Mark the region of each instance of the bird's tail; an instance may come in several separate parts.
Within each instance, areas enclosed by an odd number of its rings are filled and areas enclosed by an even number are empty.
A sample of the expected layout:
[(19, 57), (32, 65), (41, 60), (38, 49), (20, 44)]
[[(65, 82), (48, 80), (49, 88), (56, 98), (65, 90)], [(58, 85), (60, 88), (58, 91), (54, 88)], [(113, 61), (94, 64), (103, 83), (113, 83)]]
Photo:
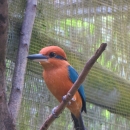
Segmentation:
[(87, 130), (84, 126), (84, 125), (81, 114), (80, 115), (78, 119), (71, 113), (71, 116), (73, 120), (74, 124), (75, 130)]

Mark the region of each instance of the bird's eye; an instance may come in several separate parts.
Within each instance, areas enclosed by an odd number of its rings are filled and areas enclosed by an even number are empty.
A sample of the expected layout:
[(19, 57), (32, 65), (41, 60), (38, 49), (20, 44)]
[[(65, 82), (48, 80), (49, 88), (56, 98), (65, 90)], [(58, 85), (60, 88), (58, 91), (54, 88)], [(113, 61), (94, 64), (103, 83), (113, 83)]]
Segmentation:
[(55, 57), (57, 55), (53, 52), (52, 51), (49, 55), (50, 58)]

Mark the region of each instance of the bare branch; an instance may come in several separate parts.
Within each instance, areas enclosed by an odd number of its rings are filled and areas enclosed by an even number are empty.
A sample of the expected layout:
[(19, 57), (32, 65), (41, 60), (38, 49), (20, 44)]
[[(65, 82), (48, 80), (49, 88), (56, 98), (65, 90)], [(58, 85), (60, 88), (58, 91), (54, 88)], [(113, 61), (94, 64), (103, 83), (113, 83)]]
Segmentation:
[(15, 130), (15, 125), (14, 127), (13, 121), (11, 117), (10, 112), (9, 113), (7, 104), (6, 95), (6, 91), (5, 74), (5, 67), (6, 69), (5, 62), (6, 47), (7, 39), (7, 31), (8, 27), (7, 29), (8, 23), (8, 5), (7, 0), (1, 0), (0, 3), (0, 130)]
[(15, 123), (16, 117), (17, 117), (21, 102), (22, 94), (24, 83), (24, 77), (26, 69), (27, 60), (26, 58), (28, 54), (28, 50), (30, 43), (31, 35), (33, 26), (36, 13), (36, 8), (37, 0), (27, 0), (27, 4), (25, 14), (23, 23), (20, 37), (20, 41), (17, 56), (17, 58), (14, 71), (13, 79), (12, 84), (12, 88), (10, 97), (9, 102), (9, 109), (12, 115), (12, 117)]
[[(64, 109), (67, 105), (70, 100), (71, 100), (75, 93), (78, 89), (81, 84), (82, 84), (91, 68), (96, 61), (105, 49), (107, 45), (106, 43), (102, 43), (98, 50), (96, 52), (86, 64), (83, 70), (76, 81), (73, 85), (72, 87), (68, 92), (66, 96), (66, 97), (65, 101), (62, 101), (56, 109), (55, 112), (55, 113), (58, 117), (60, 114)], [(53, 118), (55, 117), (51, 114), (40, 129), (41, 130), (47, 130), (50, 125), (56, 118)]]

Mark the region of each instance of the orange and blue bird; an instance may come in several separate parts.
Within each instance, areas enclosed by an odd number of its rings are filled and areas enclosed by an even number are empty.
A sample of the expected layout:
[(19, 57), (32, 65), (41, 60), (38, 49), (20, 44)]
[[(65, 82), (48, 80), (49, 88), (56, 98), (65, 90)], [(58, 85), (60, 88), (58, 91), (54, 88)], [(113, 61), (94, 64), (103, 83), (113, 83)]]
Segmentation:
[[(76, 80), (77, 80), (78, 76), (78, 74), (75, 69), (71, 66), (67, 60), (66, 54), (65, 54), (64, 50), (57, 46), (49, 46), (40, 50), (39, 54), (36, 54), (30, 55), (26, 58), (39, 62), (42, 65), (43, 69), (43, 77), (46, 84), (51, 93), (55, 96), (55, 97), (60, 103), (64, 98), (64, 97), (73, 85)], [(86, 96), (85, 94), (83, 85), (80, 85), (79, 89), (78, 90), (75, 94), (71, 100), (71, 104), (70, 102), (67, 106), (67, 108), (70, 110), (72, 118), (74, 122), (74, 126), (76, 130), (86, 130), (84, 126), (84, 125), (81, 114), (84, 111), (86, 114)], [(53, 113), (54, 115), (54, 112)]]

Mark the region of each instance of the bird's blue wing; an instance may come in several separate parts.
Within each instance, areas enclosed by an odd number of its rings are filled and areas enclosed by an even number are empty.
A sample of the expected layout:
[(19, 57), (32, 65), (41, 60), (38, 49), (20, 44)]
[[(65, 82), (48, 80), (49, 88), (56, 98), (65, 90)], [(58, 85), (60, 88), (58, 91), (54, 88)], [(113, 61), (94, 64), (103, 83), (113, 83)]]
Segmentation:
[[(79, 93), (82, 99), (83, 106), (82, 107), (82, 111), (85, 111), (86, 113), (86, 95), (85, 94), (83, 85), (80, 85), (79, 89), (78, 90)], [(69, 77), (73, 84), (77, 79), (78, 77), (78, 74), (75, 69), (71, 66), (68, 66), (69, 76)]]

